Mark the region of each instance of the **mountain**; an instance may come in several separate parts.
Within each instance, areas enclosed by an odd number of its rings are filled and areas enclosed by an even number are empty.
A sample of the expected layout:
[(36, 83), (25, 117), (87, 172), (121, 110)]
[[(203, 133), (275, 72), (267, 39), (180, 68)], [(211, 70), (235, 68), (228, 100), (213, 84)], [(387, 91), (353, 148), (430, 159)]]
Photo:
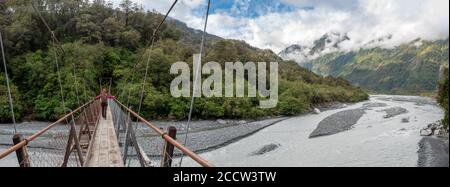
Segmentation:
[(331, 32), (324, 35), (319, 39), (315, 41), (312, 46), (305, 46), (297, 44), (290, 46), (284, 50), (279, 53), (280, 57), (286, 60), (294, 60), (301, 64), (307, 62), (327, 53), (338, 51), (340, 50), (339, 45), (343, 42), (350, 40), (347, 34), (342, 34), (334, 32)]
[[(115, 8), (104, 1), (54, 0), (35, 1), (36, 6), (60, 42), (62, 46), (53, 46), (49, 31), (36, 14), (28, 1), (6, 1), (0, 4), (0, 30), (3, 36), (15, 107), (16, 116), (22, 120), (53, 120), (58, 118), (66, 111), (61, 105), (61, 99), (58, 75), (55, 66), (55, 50), (57, 53), (62, 90), (66, 108), (74, 108), (79, 105), (78, 98), (87, 102), (98, 94), (98, 79), (105, 77), (113, 77), (112, 92), (119, 100), (125, 101), (135, 108), (139, 105), (143, 78), (148, 75), (145, 87), (141, 113), (146, 119), (174, 119), (185, 120), (189, 111), (191, 98), (174, 98), (170, 92), (170, 84), (176, 76), (169, 73), (174, 62), (183, 61), (192, 65), (193, 54), (198, 53), (202, 31), (196, 30), (177, 20), (170, 19), (162, 26), (150, 55), (147, 46), (153, 32), (163, 16), (157, 12), (146, 11), (138, 6)], [(250, 45), (243, 41), (225, 39), (207, 34), (203, 62), (215, 61), (223, 65), (227, 62), (279, 62), (279, 101), (277, 107), (270, 109), (258, 108), (261, 98), (237, 97), (197, 98), (193, 117), (203, 119), (244, 118), (257, 118), (283, 115), (287, 116), (300, 114), (310, 111), (312, 107), (332, 102), (356, 102), (368, 99), (368, 95), (361, 89), (340, 78), (322, 77), (300, 66), (293, 61), (284, 61), (271, 50), (259, 49)], [(7, 97), (0, 97), (0, 122), (11, 121)], [(6, 96), (6, 88), (0, 85), (0, 95)], [(321, 46), (329, 46), (325, 39), (325, 45), (317, 44), (317, 50), (321, 50)], [(84, 92), (78, 95), (77, 87)], [(4, 75), (0, 69), (0, 76)]]
[(449, 61), (449, 40), (427, 41), (418, 39), (391, 49), (378, 48), (362, 49), (358, 51), (348, 52), (335, 52), (327, 54), (303, 64), (315, 73), (325, 76), (341, 77), (356, 85), (376, 93), (403, 94), (419, 94), (431, 92), (435, 92), (437, 88), (440, 73), (443, 67), (448, 67)]
[[(167, 24), (170, 25), (174, 25), (177, 29), (181, 35), (182, 42), (189, 45), (198, 45), (201, 41), (203, 31), (191, 28), (187, 26), (187, 24), (176, 19), (170, 18), (172, 19), (168, 19)], [(205, 39), (207, 46), (211, 46), (207, 44), (210, 44), (216, 42), (220, 40), (224, 40), (221, 37), (207, 33), (205, 36)]]

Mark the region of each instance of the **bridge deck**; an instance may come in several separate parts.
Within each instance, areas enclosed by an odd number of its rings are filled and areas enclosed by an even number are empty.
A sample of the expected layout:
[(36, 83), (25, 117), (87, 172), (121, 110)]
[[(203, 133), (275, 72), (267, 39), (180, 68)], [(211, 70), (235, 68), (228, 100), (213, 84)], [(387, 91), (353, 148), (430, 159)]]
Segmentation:
[(92, 142), (92, 146), (87, 157), (86, 167), (125, 167), (121, 156), (121, 152), (119, 146), (113, 123), (111, 110), (108, 106), (107, 113), (107, 117), (105, 120), (102, 116), (97, 126), (93, 141)]

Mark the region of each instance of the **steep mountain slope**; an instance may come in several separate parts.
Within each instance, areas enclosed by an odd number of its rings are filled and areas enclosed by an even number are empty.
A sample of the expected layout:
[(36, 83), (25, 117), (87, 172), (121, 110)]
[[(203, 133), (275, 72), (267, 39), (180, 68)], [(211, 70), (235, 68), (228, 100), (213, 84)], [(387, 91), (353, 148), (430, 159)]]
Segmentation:
[(319, 57), (327, 53), (335, 52), (340, 50), (339, 45), (343, 42), (347, 41), (350, 39), (346, 34), (342, 34), (334, 32), (331, 32), (324, 35), (319, 39), (315, 41), (312, 46), (307, 46), (296, 44), (289, 47), (279, 53), (280, 57), (286, 60), (294, 60), (299, 63), (302, 64), (309, 61)]
[[(180, 33), (181, 39), (182, 42), (189, 45), (198, 45), (201, 41), (201, 39), (203, 31), (191, 28), (186, 25), (186, 23), (180, 21), (172, 18), (167, 21), (167, 25), (171, 25), (175, 26), (176, 30)], [(212, 43), (219, 41), (224, 39), (220, 37), (215, 35), (209, 34), (205, 34), (205, 39), (207, 47), (210, 47)]]
[[(163, 18), (160, 13), (141, 10), (138, 6), (115, 8), (103, 1), (53, 0), (33, 1), (61, 42), (64, 53), (53, 44), (49, 33), (30, 5), (30, 1), (7, 1), (0, 3), (0, 30), (4, 37), (7, 61), (14, 91), (15, 103), (20, 103), (23, 110), (16, 110), (17, 116), (32, 120), (52, 120), (64, 113), (61, 103), (61, 99), (53, 51), (57, 52), (59, 67), (61, 72), (62, 86), (66, 107), (73, 108), (78, 105), (78, 95), (85, 102), (98, 94), (98, 80), (103, 77), (113, 77), (113, 92), (120, 100), (125, 101), (136, 108), (139, 103), (143, 79), (148, 62), (148, 74), (141, 112), (145, 117), (155, 119), (185, 119), (189, 111), (190, 98), (174, 98), (170, 93), (171, 81), (177, 76), (170, 74), (171, 65), (181, 60), (192, 65), (193, 54), (198, 53), (201, 31), (195, 30), (176, 20), (170, 20), (161, 28), (151, 55), (146, 47), (157, 24)], [(350, 85), (348, 81), (337, 78), (319, 76), (291, 61), (284, 61), (270, 50), (258, 49), (242, 41), (228, 40), (212, 35), (207, 35), (204, 61), (229, 62), (279, 62), (280, 94), (278, 107), (271, 109), (259, 109), (259, 101), (266, 98), (200, 98), (196, 101), (194, 117), (203, 119), (232, 118), (253, 118), (282, 115), (296, 115), (309, 111), (311, 107), (329, 102), (355, 102), (367, 99), (368, 95), (361, 89)], [(6, 100), (1, 100), (0, 121), (10, 121)], [(77, 94), (75, 85), (79, 86), (84, 94)], [(4, 87), (0, 87), (0, 93), (4, 95)]]
[(328, 76), (343, 77), (356, 85), (377, 93), (410, 94), (418, 94), (430, 92), (434, 92), (437, 88), (440, 71), (444, 65), (448, 67), (449, 59), (449, 40), (429, 41), (418, 40), (390, 49), (375, 48), (369, 49), (362, 49), (356, 52), (338, 52), (327, 54), (303, 65), (314, 72), (324, 76)]

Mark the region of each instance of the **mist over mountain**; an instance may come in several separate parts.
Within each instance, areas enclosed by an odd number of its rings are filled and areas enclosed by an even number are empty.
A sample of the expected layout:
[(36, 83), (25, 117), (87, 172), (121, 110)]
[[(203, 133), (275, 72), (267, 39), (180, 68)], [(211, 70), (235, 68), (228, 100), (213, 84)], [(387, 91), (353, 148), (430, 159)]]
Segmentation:
[[(57, 119), (65, 110), (60, 104), (60, 88), (64, 94), (65, 106), (69, 108), (76, 108), (78, 99), (90, 100), (98, 94), (98, 80), (105, 77), (112, 78), (112, 91), (117, 99), (129, 102), (130, 106), (137, 107), (140, 103), (140, 95), (144, 77), (149, 78), (145, 86), (141, 112), (145, 118), (154, 119), (186, 119), (189, 110), (191, 98), (174, 98), (170, 92), (171, 81), (177, 76), (170, 73), (171, 66), (176, 62), (183, 61), (192, 66), (193, 55), (199, 52), (203, 32), (173, 18), (164, 23), (158, 33), (151, 51), (148, 46), (154, 32), (163, 15), (154, 11), (146, 11), (138, 5), (125, 3), (117, 8), (104, 1), (52, 0), (35, 1), (35, 5), (62, 45), (55, 45), (48, 30), (31, 6), (30, 1), (17, 1), (9, 0), (0, 4), (0, 31), (3, 37), (15, 108), (15, 116), (21, 120), (48, 120)], [(199, 98), (196, 102), (193, 118), (201, 119), (245, 118), (247, 119), (281, 115), (290, 116), (306, 113), (315, 106), (333, 102), (356, 102), (365, 100), (369, 97), (363, 90), (342, 79), (319, 76), (291, 61), (284, 61), (271, 50), (257, 48), (241, 40), (224, 39), (215, 35), (207, 34), (205, 39), (204, 62), (216, 61), (224, 66), (225, 62), (279, 62), (279, 92), (280, 96), (278, 106), (272, 109), (258, 109), (260, 98), (246, 97), (242, 98), (236, 97)], [(0, 122), (11, 120), (7, 97), (0, 98), (0, 114)], [(6, 93), (6, 86), (0, 84), (0, 93)], [(58, 71), (55, 68), (55, 50), (59, 65)], [(83, 91), (82, 98), (77, 92), (77, 86)], [(61, 89), (59, 85), (58, 72), (61, 76)], [(0, 71), (1, 82), (4, 74)]]
[(326, 34), (319, 39), (314, 42), (312, 46), (304, 46), (299, 44), (295, 44), (285, 49), (279, 53), (279, 56), (286, 60), (294, 60), (301, 64), (325, 54), (332, 52), (339, 51), (340, 49), (340, 44), (351, 39), (346, 34), (342, 34), (334, 32), (331, 32)]
[(448, 67), (449, 61), (449, 40), (427, 41), (418, 39), (391, 49), (379, 47), (364, 49), (357, 51), (344, 52), (340, 51), (326, 54), (322, 56), (302, 64), (302, 66), (306, 67), (314, 72), (323, 76), (328, 76), (341, 77), (349, 81), (356, 86), (360, 86), (375, 93), (406, 94), (411, 94), (418, 95), (424, 93), (430, 93), (436, 91), (441, 72), (444, 67)]

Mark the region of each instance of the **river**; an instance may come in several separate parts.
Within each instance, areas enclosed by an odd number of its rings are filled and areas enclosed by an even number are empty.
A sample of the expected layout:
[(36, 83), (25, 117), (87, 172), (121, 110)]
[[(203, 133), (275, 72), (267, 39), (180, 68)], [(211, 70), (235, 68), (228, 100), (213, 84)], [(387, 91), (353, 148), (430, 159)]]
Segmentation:
[[(402, 167), (416, 167), (418, 162), (418, 143), (422, 138), (419, 133), (421, 129), (431, 123), (442, 119), (444, 114), (442, 109), (431, 99), (418, 97), (394, 96), (372, 96), (370, 101), (360, 103), (336, 110), (331, 110), (318, 114), (312, 114), (291, 118), (264, 129), (251, 136), (229, 145), (200, 155), (204, 158), (217, 166), (230, 167), (323, 167), (383, 167), (387, 166)], [(321, 121), (329, 116), (346, 110), (362, 108), (369, 105), (380, 106), (367, 109), (366, 112), (350, 130), (327, 136), (310, 139), (310, 135)], [(409, 112), (389, 118), (385, 118), (386, 112), (381, 110), (400, 106)], [(262, 154), (254, 154), (269, 145), (280, 146), (276, 149)], [(198, 166), (191, 160), (187, 159), (182, 166)], [(409, 122), (404, 122), (407, 118)]]
[[(0, 167), (18, 167), (17, 159), (16, 158), (15, 154), (12, 154), (0, 160)], [(0, 152), (2, 152), (6, 150), (6, 147), (4, 147), (0, 146)]]
[[(207, 145), (190, 144), (192, 149), (196, 150), (205, 147), (216, 147), (199, 155), (217, 166), (230, 167), (330, 167), (364, 167), (386, 166), (411, 167), (418, 167), (418, 157), (419, 143), (422, 138), (419, 133), (422, 128), (443, 118), (444, 112), (432, 99), (420, 97), (379, 95), (371, 96), (370, 100), (336, 109), (325, 111), (319, 114), (309, 114), (287, 119), (269, 126), (270, 120), (260, 124), (247, 124), (242, 127), (234, 126), (218, 129), (212, 129), (190, 134), (190, 139), (207, 141)], [(347, 119), (357, 119), (350, 129), (334, 134), (313, 138), (309, 138), (319, 125), (327, 121), (332, 128), (325, 129), (335, 131), (334, 127)], [(0, 161), (0, 166), (17, 166), (14, 153), (6, 158)], [(243, 129), (252, 129), (245, 126), (254, 125), (262, 126), (251, 130), (256, 133), (247, 136), (235, 135)], [(30, 128), (23, 125), (21, 131), (32, 131), (42, 128), (43, 124)], [(188, 158), (184, 159), (183, 166), (199, 166)], [(220, 137), (225, 137), (235, 143), (224, 143)], [(4, 142), (10, 141), (10, 136), (4, 133)], [(345, 114), (340, 118), (332, 118), (337, 114)], [(220, 141), (215, 142), (207, 136), (209, 135)], [(447, 153), (446, 158), (448, 166), (448, 141), (447, 144)], [(242, 139), (236, 139), (232, 136), (246, 137)], [(0, 145), (0, 152), (7, 147)], [(357, 114), (351, 111), (364, 111)], [(198, 126), (204, 126), (200, 121)], [(228, 132), (230, 136), (223, 136)], [(206, 139), (198, 139), (202, 136)], [(173, 163), (178, 163), (176, 159)]]

